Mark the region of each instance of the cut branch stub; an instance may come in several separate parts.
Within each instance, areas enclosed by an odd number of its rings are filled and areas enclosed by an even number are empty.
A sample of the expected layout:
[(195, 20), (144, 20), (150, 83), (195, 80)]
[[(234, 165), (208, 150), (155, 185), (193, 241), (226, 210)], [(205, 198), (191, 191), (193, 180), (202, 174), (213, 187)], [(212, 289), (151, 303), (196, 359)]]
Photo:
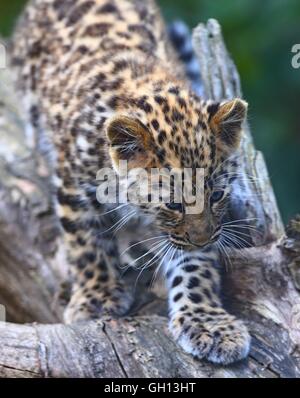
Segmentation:
[[(238, 179), (234, 186), (234, 193), (231, 205), (231, 220), (238, 220), (245, 219), (244, 224), (249, 224), (257, 229), (256, 233), (252, 227), (248, 231), (253, 245), (257, 246), (265, 244), (275, 240), (284, 235), (284, 228), (273, 190), (262, 153), (255, 150), (251, 133), (248, 124), (244, 124), (244, 134), (241, 146), (241, 162)], [(199, 24), (195, 29), (193, 35), (193, 44), (199, 63), (204, 89), (204, 98), (219, 101), (225, 99), (231, 99), (235, 97), (242, 97), (239, 75), (234, 64), (229, 55), (224, 43), (219, 23), (215, 19), (210, 19), (207, 24)]]

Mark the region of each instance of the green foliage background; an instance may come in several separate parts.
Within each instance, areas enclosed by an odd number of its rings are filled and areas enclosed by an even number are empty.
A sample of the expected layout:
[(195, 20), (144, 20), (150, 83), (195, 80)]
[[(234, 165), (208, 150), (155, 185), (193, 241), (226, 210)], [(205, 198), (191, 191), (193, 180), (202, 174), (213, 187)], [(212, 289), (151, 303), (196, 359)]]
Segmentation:
[[(217, 18), (222, 25), (226, 43), (238, 67), (241, 77), (244, 94), (250, 105), (249, 112), (249, 121), (255, 138), (256, 146), (263, 151), (267, 161), (271, 177), (280, 207), (286, 220), (299, 210), (300, 198), (300, 69), (293, 69), (291, 65), (292, 54), (291, 49), (293, 44), (300, 43), (300, 0), (186, 0), (158, 0), (167, 20), (182, 19), (192, 28), (200, 21), (205, 21), (211, 17)], [(15, 20), (26, 0), (0, 0), (0, 35), (9, 36)]]

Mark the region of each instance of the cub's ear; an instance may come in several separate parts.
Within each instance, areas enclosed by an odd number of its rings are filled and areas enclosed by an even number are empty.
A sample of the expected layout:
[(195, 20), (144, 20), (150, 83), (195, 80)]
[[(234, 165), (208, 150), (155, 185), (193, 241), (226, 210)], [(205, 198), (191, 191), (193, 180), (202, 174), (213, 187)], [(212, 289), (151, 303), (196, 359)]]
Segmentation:
[(128, 169), (142, 167), (150, 167), (150, 163), (152, 160), (151, 154), (152, 144), (152, 135), (145, 125), (137, 119), (125, 116), (118, 116), (108, 121), (107, 131), (107, 135), (110, 148), (109, 149), (110, 155), (114, 166), (118, 171), (119, 160), (126, 160)]
[(242, 125), (246, 118), (248, 105), (244, 100), (237, 98), (225, 102), (215, 103), (208, 106), (209, 120), (210, 125), (216, 136), (217, 145), (219, 149), (229, 154), (238, 148), (241, 139)]

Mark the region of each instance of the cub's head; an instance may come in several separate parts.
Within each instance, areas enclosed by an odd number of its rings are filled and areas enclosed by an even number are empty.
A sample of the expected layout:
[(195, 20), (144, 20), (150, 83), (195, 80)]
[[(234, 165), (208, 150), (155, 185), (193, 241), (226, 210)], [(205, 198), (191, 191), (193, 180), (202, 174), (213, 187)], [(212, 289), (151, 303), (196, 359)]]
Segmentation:
[[(152, 217), (153, 221), (169, 238), (174, 245), (190, 249), (204, 246), (217, 240), (222, 231), (221, 225), (230, 193), (237, 165), (235, 153), (239, 146), (241, 139), (242, 124), (245, 119), (247, 111), (247, 103), (239, 98), (223, 102), (203, 101), (187, 91), (171, 86), (165, 91), (152, 96), (144, 96), (137, 101), (135, 106), (131, 105), (120, 110), (115, 117), (108, 121), (107, 130), (110, 158), (115, 169), (119, 174), (121, 161), (126, 161), (128, 170), (132, 170), (127, 186), (134, 187), (140, 186), (139, 195), (144, 199), (135, 202), (136, 206)], [(192, 195), (202, 194), (196, 210), (191, 210), (191, 203), (184, 194), (186, 187)], [(151, 170), (162, 170), (161, 175), (166, 175), (170, 172), (169, 177), (161, 177), (159, 183), (153, 182)], [(168, 181), (171, 195), (163, 195)], [(178, 200), (176, 183), (180, 185), (182, 194)], [(141, 186), (141, 174), (134, 171), (142, 168), (146, 173), (142, 174), (143, 182)], [(184, 170), (192, 171), (192, 177), (187, 180)], [(172, 174), (172, 169), (183, 178), (177, 180)], [(158, 190), (161, 196), (159, 202), (157, 194)], [(202, 171), (196, 173), (197, 169)]]

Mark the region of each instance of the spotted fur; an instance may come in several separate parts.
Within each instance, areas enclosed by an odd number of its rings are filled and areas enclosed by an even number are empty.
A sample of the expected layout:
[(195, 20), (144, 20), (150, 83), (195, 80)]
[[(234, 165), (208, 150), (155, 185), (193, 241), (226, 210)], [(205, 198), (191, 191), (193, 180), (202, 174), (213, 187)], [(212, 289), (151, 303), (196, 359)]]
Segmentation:
[(41, 130), (53, 147), (57, 209), (63, 232), (73, 280), (72, 296), (65, 314), (66, 321), (71, 322), (98, 317), (105, 313), (117, 316), (125, 314), (130, 308), (133, 299), (119, 275), (120, 258), (116, 239), (111, 230), (115, 223), (120, 226), (126, 219), (122, 213), (100, 205), (96, 198), (96, 172), (103, 167), (113, 167), (117, 174), (120, 160), (127, 160), (130, 167), (203, 168), (205, 172), (205, 207), (200, 215), (186, 215), (184, 205), (177, 206), (171, 202), (164, 205), (149, 204), (133, 209), (164, 234), (178, 253), (166, 268), (170, 310), (170, 331), (185, 350), (200, 358), (205, 357), (214, 362), (226, 364), (245, 357), (249, 349), (249, 336), (244, 324), (223, 310), (219, 295), (220, 283), (217, 264), (217, 253), (213, 243), (222, 233), (222, 219), (226, 211), (226, 201), (230, 192), (231, 180), (237, 167), (236, 160), (232, 157), (240, 142), (241, 126), (246, 114), (246, 103), (239, 99), (218, 103), (202, 100), (191, 91), (181, 67), (168, 43), (165, 27), (153, 0), (32, 0), (18, 23), (11, 47), (12, 65), (16, 72), (17, 86), (38, 142)]

